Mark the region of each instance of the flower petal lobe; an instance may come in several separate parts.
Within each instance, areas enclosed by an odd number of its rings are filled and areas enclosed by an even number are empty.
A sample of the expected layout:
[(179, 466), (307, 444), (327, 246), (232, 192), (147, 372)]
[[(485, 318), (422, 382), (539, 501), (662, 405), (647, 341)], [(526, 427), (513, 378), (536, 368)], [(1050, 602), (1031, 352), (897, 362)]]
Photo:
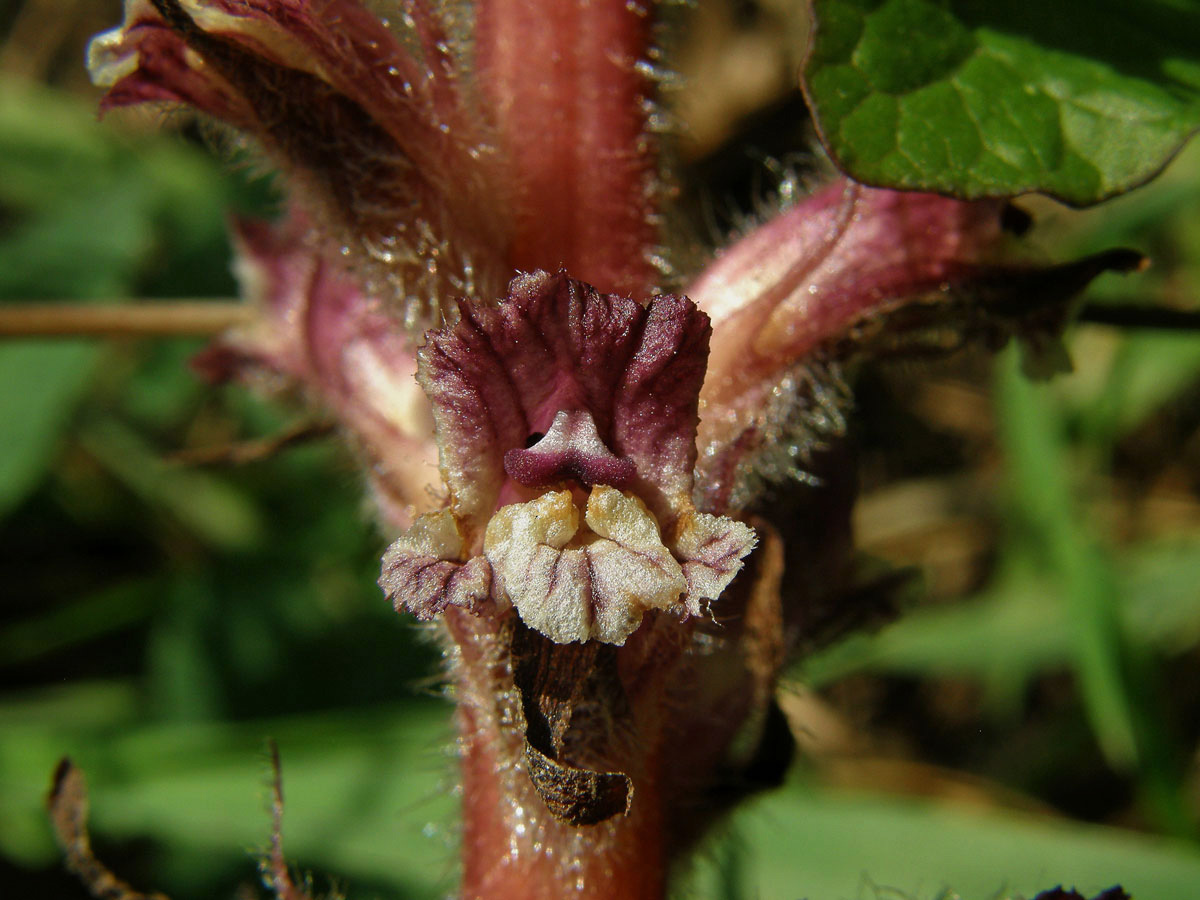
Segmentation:
[(398, 611), (406, 609), (419, 619), (428, 620), (444, 611), (447, 606), (460, 606), (474, 613), (480, 612), (491, 598), (492, 572), (486, 560), (475, 556), (465, 563), (456, 561), (463, 554), (463, 541), (453, 517), (447, 510), (420, 516), (411, 528), (392, 545), (384, 556), (379, 583)]

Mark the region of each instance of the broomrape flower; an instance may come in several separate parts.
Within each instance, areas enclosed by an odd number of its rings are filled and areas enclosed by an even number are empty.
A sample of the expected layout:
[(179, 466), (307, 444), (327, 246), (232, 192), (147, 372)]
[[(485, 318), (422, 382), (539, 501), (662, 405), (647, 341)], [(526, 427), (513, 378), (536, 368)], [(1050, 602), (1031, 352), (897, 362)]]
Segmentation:
[[(556, 644), (595, 641), (620, 646), (640, 626), (646, 612), (657, 609), (682, 618), (701, 616), (731, 581), (755, 542), (751, 528), (732, 519), (697, 512), (692, 500), (697, 410), (709, 339), (708, 319), (686, 298), (658, 295), (645, 306), (568, 278), (539, 271), (513, 280), (508, 298), (495, 307), (464, 308), (458, 325), (432, 334), (419, 354), (418, 379), (431, 400), (450, 506), (423, 516), (388, 550), (381, 584), (398, 605), (425, 619), (441, 613), (450, 604), (493, 616), (511, 604), (523, 623)], [(481, 552), (460, 564), (464, 552), (481, 547)]]
[(258, 322), (223, 339), (196, 362), (209, 377), (296, 384), (333, 412), (360, 454), (384, 526), (396, 539), (384, 556), (380, 583), (399, 611), (438, 623), (457, 710), (463, 791), (462, 894), (471, 897), (662, 897), (670, 865), (734, 799), (781, 778), (791, 745), (772, 698), (776, 674), (792, 647), (862, 613), (851, 601), (853, 475), (845, 448), (846, 372), (858, 358), (952, 349), (973, 336), (995, 345), (1018, 334), (1050, 365), (1067, 299), (1104, 268), (1130, 268), (1137, 257), (1117, 251), (1060, 267), (1037, 267), (1015, 259), (1002, 204), (886, 191), (836, 180), (747, 233), (698, 272), (675, 271), (662, 221), (671, 179), (657, 153), (652, 9), (622, 0), (126, 0), (124, 23), (92, 41), (89, 64), (107, 109), (148, 102), (185, 103), (225, 127), (285, 173), (290, 207), (281, 224), (238, 223), (239, 275)]

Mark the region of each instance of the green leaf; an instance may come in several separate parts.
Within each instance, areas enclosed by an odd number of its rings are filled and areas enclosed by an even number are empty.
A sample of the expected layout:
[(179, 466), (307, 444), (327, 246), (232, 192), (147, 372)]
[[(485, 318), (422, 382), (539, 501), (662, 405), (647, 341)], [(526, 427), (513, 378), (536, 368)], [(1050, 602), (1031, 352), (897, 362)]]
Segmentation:
[[(395, 886), (404, 898), (444, 897), (454, 882), (456, 868), (451, 836), (456, 799), (447, 788), (453, 776), (449, 708), (441, 703), (425, 702), (378, 708), (355, 715), (332, 714), (238, 724), (133, 726), (119, 722), (126, 711), (117, 690), (110, 729), (79, 726), (66, 715), (54, 720), (0, 704), (0, 809), (0, 849), (29, 865), (46, 865), (55, 855), (44, 810), (44, 795), (56, 760), (66, 753), (81, 767), (90, 782), (93, 831), (101, 841), (150, 837), (168, 844), (174, 854), (189, 850), (203, 854), (214, 866), (239, 864), (246, 878), (254, 871), (253, 849), (265, 847), (271, 829), (262, 786), (268, 770), (263, 750), (266, 737), (278, 740), (286, 802), (283, 826), (284, 852), (303, 869), (315, 868), (318, 889), (332, 876), (351, 885), (368, 879)], [(57, 708), (65, 711), (98, 697), (97, 687), (78, 686), (61, 691)], [(175, 894), (180, 885), (158, 884)]]
[[(736, 814), (730, 830), (744, 858), (740, 867), (752, 883), (742, 888), (745, 896), (839, 900), (929, 900), (960, 897), (969, 900), (1030, 897), (1061, 882), (1089, 896), (1120, 883), (1136, 898), (1160, 900), (1193, 900), (1200, 880), (1200, 855), (1192, 845), (1112, 829), (903, 798), (821, 789), (795, 783), (746, 806)], [(685, 896), (718, 897), (724, 875), (714, 862), (725, 856), (719, 851), (702, 854)]]
[(1060, 0), (1051, 4), (1018, 0), (813, 0), (814, 32), (803, 74), (805, 89), (822, 138), (837, 164), (853, 178), (875, 185), (946, 192), (969, 198), (1042, 191), (1074, 204), (1089, 204), (1133, 188), (1154, 176), (1200, 125), (1200, 7), (1192, 0), (1146, 0), (1134, 6), (1117, 0)]
[(75, 405), (87, 387), (88, 377), (101, 348), (80, 342), (39, 342), (0, 344), (0, 434), (0, 516), (6, 513), (35, 488), (55, 458), (55, 447)]

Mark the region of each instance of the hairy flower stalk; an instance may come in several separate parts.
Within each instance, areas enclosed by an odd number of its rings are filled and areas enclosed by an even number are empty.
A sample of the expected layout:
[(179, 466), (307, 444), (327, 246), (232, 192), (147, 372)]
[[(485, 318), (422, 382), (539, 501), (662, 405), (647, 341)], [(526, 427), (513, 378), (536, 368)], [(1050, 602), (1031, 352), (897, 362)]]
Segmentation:
[[(588, 891), (646, 897), (662, 894), (667, 858), (663, 765), (672, 764), (670, 732), (681, 711), (674, 707), (694, 620), (707, 618), (755, 542), (745, 524), (697, 511), (691, 501), (698, 402), (709, 338), (708, 318), (686, 299), (659, 295), (647, 307), (557, 274), (535, 273), (517, 278), (499, 307), (465, 310), (458, 325), (433, 334), (420, 352), (418, 377), (433, 403), (443, 476), (450, 490), (450, 507), (421, 517), (386, 554), (381, 583), (398, 606), (424, 618), (445, 616), (458, 647), (460, 687), (472, 731), (464, 748), (467, 806), (490, 794), (497, 800), (464, 821), (466, 887), (480, 896), (504, 896), (518, 885), (579, 883)], [(505, 835), (505, 854), (495, 855), (496, 834)]]
[(391, 543), (379, 582), (400, 612), (439, 623), (457, 715), (463, 791), (462, 894), (466, 897), (663, 897), (671, 869), (731, 802), (782, 777), (792, 745), (771, 698), (786, 655), (863, 613), (854, 596), (849, 517), (855, 482), (844, 435), (845, 367), (861, 357), (947, 349), (975, 336), (996, 344), (1015, 334), (1050, 346), (1068, 297), (1104, 268), (1129, 268), (1137, 259), (1116, 253), (1049, 270), (1012, 262), (1000, 205), (832, 184), (753, 231), (693, 276), (685, 296), (659, 293), (662, 183), (650, 117), (652, 12), (626, 0), (398, 0), (366, 7), (353, 0), (127, 0), (124, 24), (94, 40), (89, 61), (108, 108), (150, 101), (182, 102), (231, 127), (288, 176), (290, 213), (279, 225), (238, 225), (239, 275), (258, 318), (208, 350), (197, 363), (208, 376), (297, 385), (332, 412), (359, 451)]

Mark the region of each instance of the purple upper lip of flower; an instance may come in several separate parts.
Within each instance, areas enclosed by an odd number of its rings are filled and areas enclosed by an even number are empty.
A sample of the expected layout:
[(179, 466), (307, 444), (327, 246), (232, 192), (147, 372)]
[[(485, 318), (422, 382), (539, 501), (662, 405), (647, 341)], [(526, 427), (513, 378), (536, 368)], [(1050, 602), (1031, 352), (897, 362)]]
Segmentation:
[(527, 487), (544, 486), (572, 478), (589, 487), (600, 483), (620, 488), (629, 486), (638, 471), (633, 459), (616, 457), (605, 445), (598, 434), (591, 414), (585, 410), (561, 410), (556, 415), (548, 431), (529, 448), (508, 450), (504, 456), (504, 468), (509, 477)]
[[(700, 387), (703, 383), (710, 331), (706, 316), (684, 297), (659, 296), (646, 307), (630, 299), (602, 293), (561, 273), (536, 272), (516, 278), (510, 286), (509, 299), (495, 307), (464, 306), (457, 326), (432, 333), (419, 353), (418, 378), (431, 401), (441, 449), (441, 466), (455, 512), (463, 520), (486, 520), (498, 503), (520, 497), (511, 482), (530, 488), (544, 487), (556, 472), (589, 483), (635, 488), (665, 528), (673, 523), (678, 505), (690, 501)], [(523, 448), (531, 431), (546, 434), (533, 448)]]

